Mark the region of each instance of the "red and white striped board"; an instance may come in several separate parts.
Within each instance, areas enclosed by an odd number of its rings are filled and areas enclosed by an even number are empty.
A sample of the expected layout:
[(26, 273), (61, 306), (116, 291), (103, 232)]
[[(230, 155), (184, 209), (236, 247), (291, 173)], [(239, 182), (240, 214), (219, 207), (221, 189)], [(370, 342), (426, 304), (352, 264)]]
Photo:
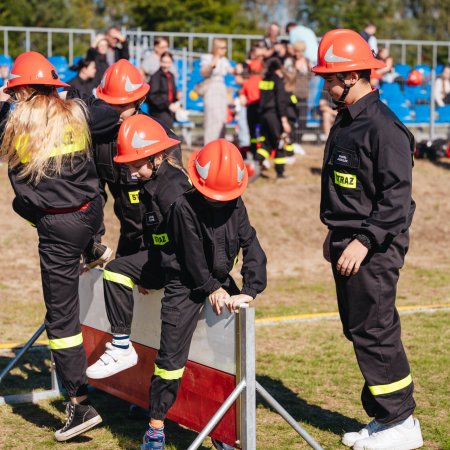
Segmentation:
[[(208, 302), (205, 302), (192, 342), (178, 397), (167, 418), (196, 431), (201, 431), (236, 386), (236, 357), (235, 353), (236, 323), (234, 316), (226, 310), (219, 316), (215, 315)], [(92, 386), (147, 409), (149, 401), (149, 387), (160, 339), (160, 310), (163, 291), (152, 291), (147, 295), (140, 295), (135, 287), (134, 294), (134, 317), (132, 326), (131, 339), (139, 356), (139, 363), (132, 368), (105, 379), (88, 381)], [(82, 324), (83, 338), (89, 364), (94, 363), (104, 351), (106, 342), (111, 341), (111, 331), (104, 304), (102, 274), (101, 270), (90, 270), (80, 277), (79, 291), (80, 299), (80, 319)], [(211, 436), (230, 445), (235, 445), (237, 437), (236, 418), (236, 409), (234, 404), (212, 432)]]

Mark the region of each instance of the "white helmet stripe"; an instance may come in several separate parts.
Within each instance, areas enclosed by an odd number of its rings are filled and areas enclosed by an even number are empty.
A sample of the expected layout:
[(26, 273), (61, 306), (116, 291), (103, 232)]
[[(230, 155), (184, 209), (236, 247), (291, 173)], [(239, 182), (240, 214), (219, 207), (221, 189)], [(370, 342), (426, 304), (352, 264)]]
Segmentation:
[(8, 78), (11, 80), (12, 79), (19, 78), (22, 76), (20, 75), (13, 74), (12, 72), (10, 73)]
[(136, 84), (132, 83), (127, 74), (125, 82), (125, 91), (127, 92), (131, 92), (135, 91), (140, 88), (143, 84), (144, 83), (138, 83)]
[(210, 161), (206, 164), (203, 166), (200, 165), (198, 161), (198, 160), (195, 161), (196, 167), (196, 169), (201, 178), (203, 178), (205, 181), (208, 177), (209, 171), (211, 163), (211, 161)]
[(237, 164), (237, 182), (240, 183), (241, 183), (244, 177), (245, 171), (245, 166), (242, 170), (239, 166), (239, 164)]
[(138, 132), (135, 131), (135, 132), (132, 139), (131, 146), (136, 149), (138, 149), (152, 145), (157, 143), (161, 141), (157, 140), (147, 140), (143, 139), (139, 136)]
[(338, 56), (333, 53), (333, 45), (331, 45), (324, 56), (324, 60), (329, 63), (344, 62), (348, 62), (352, 60), (350, 59)]

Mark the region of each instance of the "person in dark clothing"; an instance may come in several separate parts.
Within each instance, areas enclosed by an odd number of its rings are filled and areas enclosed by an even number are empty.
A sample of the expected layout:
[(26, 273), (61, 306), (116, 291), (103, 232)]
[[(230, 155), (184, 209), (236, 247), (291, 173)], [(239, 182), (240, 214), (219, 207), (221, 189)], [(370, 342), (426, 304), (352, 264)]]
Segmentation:
[(78, 63), (70, 67), (70, 70), (78, 72), (75, 77), (68, 81), (68, 84), (73, 88), (78, 90), (82, 94), (88, 96), (92, 95), (92, 91), (96, 86), (95, 81), (96, 69), (96, 65), (94, 60), (80, 59)]
[[(259, 243), (254, 229), (251, 225), (241, 195), (248, 184), (248, 174), (239, 150), (232, 144), (223, 139), (208, 143), (203, 149), (194, 152), (189, 159), (188, 172), (195, 188), (185, 193), (176, 200), (169, 215), (167, 232), (169, 243), (163, 248), (162, 266), (166, 274), (166, 282), (161, 311), (161, 338), (150, 389), (150, 422), (144, 437), (143, 450), (164, 448), (164, 420), (168, 411), (175, 401), (187, 359), (191, 341), (202, 306), (207, 298), (216, 314), (220, 314), (224, 305), (233, 311), (242, 303), (251, 301), (266, 288), (266, 256)], [(243, 288), (239, 289), (230, 274), (241, 248), (243, 252)]]
[(326, 33), (320, 43), (318, 51), (318, 65), (311, 69), (325, 79), (324, 87), (340, 109), (327, 141), (323, 160), (320, 217), (329, 230), (324, 246), (324, 256), (331, 264), (336, 286), (339, 311), (345, 336), (352, 342), (358, 363), (365, 380), (361, 397), (364, 410), (373, 420), (358, 432), (345, 433), (341, 442), (357, 450), (378, 450), (390, 448), (415, 449), (423, 445), (419, 421), (412, 416), (415, 406), (410, 368), (401, 340), (399, 315), (395, 307), (396, 289), (400, 271), (409, 245), (409, 229), (416, 206), (411, 196), (413, 156), (415, 146), (413, 136), (388, 107), (380, 101), (378, 92), (373, 90), (370, 84), (370, 70), (383, 67), (383, 63), (373, 57), (370, 47), (358, 33), (340, 28)]
[[(120, 222), (120, 235), (115, 257), (131, 255), (145, 249), (145, 243), (143, 239), (142, 224), (142, 212), (140, 203), (139, 192), (141, 188), (141, 183), (139, 179), (131, 175), (127, 167), (122, 164), (117, 164), (112, 160), (117, 151), (116, 147), (117, 137), (120, 125), (126, 118), (136, 114), (140, 114), (140, 106), (144, 101), (149, 89), (149, 85), (145, 83), (139, 70), (126, 60), (120, 60), (108, 69), (101, 84), (97, 88), (96, 92), (98, 97), (113, 107), (120, 114), (120, 118), (115, 128), (109, 135), (105, 135), (102, 141), (98, 142), (94, 149), (94, 156), (100, 180), (101, 192), (105, 204), (108, 198), (105, 189), (107, 185), (114, 199), (114, 211)], [(105, 227), (101, 227), (97, 234), (96, 240), (100, 243)], [(181, 148), (178, 144), (174, 149), (177, 153), (177, 157), (181, 160)], [(170, 129), (165, 127), (166, 132), (172, 137), (176, 137)]]
[(140, 201), (143, 208), (143, 224), (146, 249), (131, 255), (118, 258), (108, 263), (103, 273), (106, 309), (113, 336), (112, 343), (107, 343), (105, 352), (100, 359), (88, 368), (87, 377), (96, 379), (108, 377), (135, 365), (138, 357), (130, 341), (130, 336), (133, 313), (133, 286), (138, 284), (140, 292), (146, 294), (148, 289), (162, 289), (164, 280), (164, 275), (161, 269), (161, 251), (168, 242), (166, 226), (166, 220), (170, 207), (176, 198), (191, 187), (187, 174), (183, 168), (181, 160), (173, 153), (174, 148), (180, 141), (169, 137), (162, 126), (154, 120), (144, 115), (135, 115), (125, 120), (120, 127), (118, 138), (118, 152), (114, 159), (119, 164), (126, 164), (132, 176), (141, 180)]
[(160, 69), (151, 76), (150, 83), (150, 90), (147, 97), (147, 101), (149, 106), (149, 112), (150, 116), (157, 119), (171, 129), (175, 118), (175, 112), (179, 109), (180, 105), (177, 99), (177, 91), (174, 76), (171, 70), (173, 63), (173, 55), (169, 52), (165, 52), (161, 55), (160, 62)]
[(106, 38), (103, 34), (98, 34), (95, 41), (92, 45), (87, 51), (85, 59), (95, 61), (96, 69), (96, 73), (94, 79), (94, 87), (98, 86), (110, 64), (108, 63), (107, 58), (108, 46), (108, 42)]
[(129, 60), (130, 57), (128, 43), (125, 36), (121, 32), (117, 26), (113, 26), (108, 28), (106, 32), (106, 39), (108, 43), (107, 60), (108, 64), (111, 65), (116, 62), (122, 59)]
[(259, 112), (261, 128), (261, 135), (262, 145), (258, 148), (256, 156), (263, 168), (264, 161), (268, 161), (272, 152), (275, 152), (274, 162), (277, 178), (284, 178), (285, 164), (286, 164), (285, 151), (281, 139), (283, 133), (288, 136), (291, 132), (291, 127), (288, 120), (287, 113), (288, 96), (285, 90), (283, 80), (283, 74), (281, 68), (281, 63), (276, 57), (268, 61), (266, 75), (263, 81), (260, 82), (260, 95)]
[(90, 143), (99, 136), (110, 131), (118, 120), (118, 114), (103, 102), (91, 96), (83, 102), (71, 93), (62, 93), (60, 98), (56, 89), (69, 86), (61, 81), (53, 65), (41, 53), (27, 52), (20, 55), (14, 63), (6, 89), (14, 108), (9, 109), (10, 103), (3, 103), (0, 115), (2, 141), (1, 155), (7, 161), (9, 178), (15, 194), (13, 207), (16, 212), (36, 227), (39, 239), (39, 252), (43, 292), (46, 309), (45, 325), (57, 373), (70, 398), (66, 408), (67, 418), (63, 427), (54, 434), (57, 441), (65, 441), (93, 427), (103, 420), (90, 404), (88, 398), (86, 371), (87, 364), (79, 318), (79, 304), (78, 289), (80, 256), (90, 243), (95, 232), (102, 220), (102, 208), (95, 165), (91, 153)]

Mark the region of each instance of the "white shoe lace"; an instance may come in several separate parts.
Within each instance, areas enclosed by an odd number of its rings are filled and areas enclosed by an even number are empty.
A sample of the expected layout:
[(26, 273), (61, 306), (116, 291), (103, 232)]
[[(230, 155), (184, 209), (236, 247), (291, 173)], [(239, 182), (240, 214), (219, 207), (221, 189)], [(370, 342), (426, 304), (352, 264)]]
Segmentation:
[(70, 425), (73, 419), (73, 418), (75, 411), (75, 405), (74, 405), (70, 402), (65, 402), (66, 408), (66, 419), (65, 417), (66, 422), (61, 431), (64, 432)]

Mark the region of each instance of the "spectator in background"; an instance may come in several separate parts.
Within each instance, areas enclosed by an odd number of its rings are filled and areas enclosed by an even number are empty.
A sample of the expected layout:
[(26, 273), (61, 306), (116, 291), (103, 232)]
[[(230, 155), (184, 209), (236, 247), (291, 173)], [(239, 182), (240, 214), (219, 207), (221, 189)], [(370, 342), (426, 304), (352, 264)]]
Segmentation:
[(96, 65), (94, 60), (80, 59), (78, 63), (70, 67), (70, 70), (78, 72), (75, 77), (68, 81), (68, 83), (72, 88), (77, 89), (81, 93), (87, 95), (91, 95), (93, 90), (96, 86), (95, 81), (96, 69)]
[[(141, 68), (144, 74), (146, 81), (150, 81), (151, 76), (159, 70), (160, 66), (160, 61), (161, 57), (165, 52), (169, 51), (169, 43), (167, 39), (163, 37), (156, 37), (154, 40), (154, 46), (153, 51), (147, 50), (144, 55), (143, 60), (141, 64)], [(178, 77), (177, 69), (173, 60), (170, 68), (170, 72), (174, 75), (175, 81)]]
[(294, 97), (291, 96), (291, 103), (295, 109), (296, 117), (294, 135), (292, 141), (297, 144), (297, 152), (304, 155), (304, 151), (301, 145), (303, 135), (306, 130), (306, 124), (308, 112), (309, 82), (311, 75), (311, 70), (312, 66), (310, 60), (305, 56), (306, 44), (302, 40), (294, 43), (292, 47), (294, 56), (292, 66), (285, 68), (285, 87), (287, 92), (294, 95)]
[(389, 49), (384, 47), (380, 47), (379, 51), (376, 58), (384, 63), (385, 67), (377, 69), (373, 69), (371, 73), (371, 82), (373, 86), (378, 86), (380, 80), (385, 83), (389, 83), (398, 82), (403, 85), (405, 81), (394, 69), (394, 62), (393, 57), (389, 54)]
[(246, 112), (247, 120), (250, 136), (250, 150), (254, 158), (255, 158), (257, 148), (258, 140), (256, 129), (259, 122), (259, 115), (258, 111), (259, 109), (260, 91), (259, 84), (263, 80), (262, 73), (264, 69), (264, 65), (262, 61), (258, 59), (253, 59), (248, 64), (250, 74), (249, 78), (244, 81), (240, 96), (241, 105), (246, 106)]
[(323, 140), (327, 141), (332, 126), (334, 122), (338, 112), (330, 96), (327, 91), (322, 91), (321, 97), (319, 101), (319, 104), (317, 112), (321, 120), (323, 132), (324, 136), (322, 136)]
[(95, 61), (96, 73), (94, 79), (94, 86), (98, 86), (105, 72), (109, 66), (107, 61), (108, 43), (106, 36), (102, 34), (97, 34), (95, 41), (92, 43), (92, 47), (88, 49), (85, 60)]
[(149, 110), (150, 116), (157, 119), (169, 128), (172, 128), (176, 112), (180, 107), (180, 103), (178, 102), (176, 85), (173, 73), (170, 70), (173, 64), (173, 57), (171, 53), (167, 51), (161, 55), (160, 62), (160, 67), (152, 76), (150, 80), (150, 90), (147, 99), (149, 106)]
[(450, 104), (450, 66), (445, 66), (440, 76), (436, 79), (435, 86), (435, 101), (437, 106), (440, 107)]
[(10, 68), (10, 64), (11, 62), (9, 58), (3, 55), (0, 55), (0, 87), (2, 87), (7, 81), (9, 77)]
[(225, 55), (227, 51), (227, 43), (225, 39), (215, 38), (212, 45), (212, 50), (210, 54), (202, 55), (201, 60), (201, 75), (206, 79), (203, 81), (204, 99), (204, 145), (214, 140), (224, 137), (227, 120), (227, 108), (228, 104), (227, 93), (224, 77), (229, 73), (234, 73), (233, 69)]
[(293, 65), (293, 59), (292, 54), (290, 51), (289, 41), (287, 40), (280, 40), (275, 46), (275, 50), (274, 57), (276, 57), (279, 59), (283, 66), (288, 67)]
[(268, 26), (267, 32), (265, 36), (261, 41), (261, 46), (264, 50), (264, 59), (268, 59), (275, 55), (276, 50), (275, 46), (279, 41), (280, 27), (277, 22), (273, 22)]
[(310, 62), (314, 66), (317, 62), (317, 58), (318, 40), (316, 35), (312, 29), (307, 27), (303, 25), (298, 25), (293, 22), (291, 22), (286, 25), (286, 33), (289, 35), (289, 39), (292, 44), (299, 41), (303, 41), (306, 45), (305, 52), (305, 56)]
[(363, 31), (360, 34), (369, 45), (369, 46), (374, 53), (375, 55), (379, 53), (377, 40), (375, 36), (376, 30), (376, 25), (370, 22), (367, 22), (365, 26)]
[(128, 44), (125, 37), (121, 32), (118, 27), (113, 26), (108, 29), (106, 33), (106, 37), (108, 44), (108, 49), (106, 54), (107, 58), (108, 66), (111, 65), (121, 59), (129, 60), (129, 53)]

